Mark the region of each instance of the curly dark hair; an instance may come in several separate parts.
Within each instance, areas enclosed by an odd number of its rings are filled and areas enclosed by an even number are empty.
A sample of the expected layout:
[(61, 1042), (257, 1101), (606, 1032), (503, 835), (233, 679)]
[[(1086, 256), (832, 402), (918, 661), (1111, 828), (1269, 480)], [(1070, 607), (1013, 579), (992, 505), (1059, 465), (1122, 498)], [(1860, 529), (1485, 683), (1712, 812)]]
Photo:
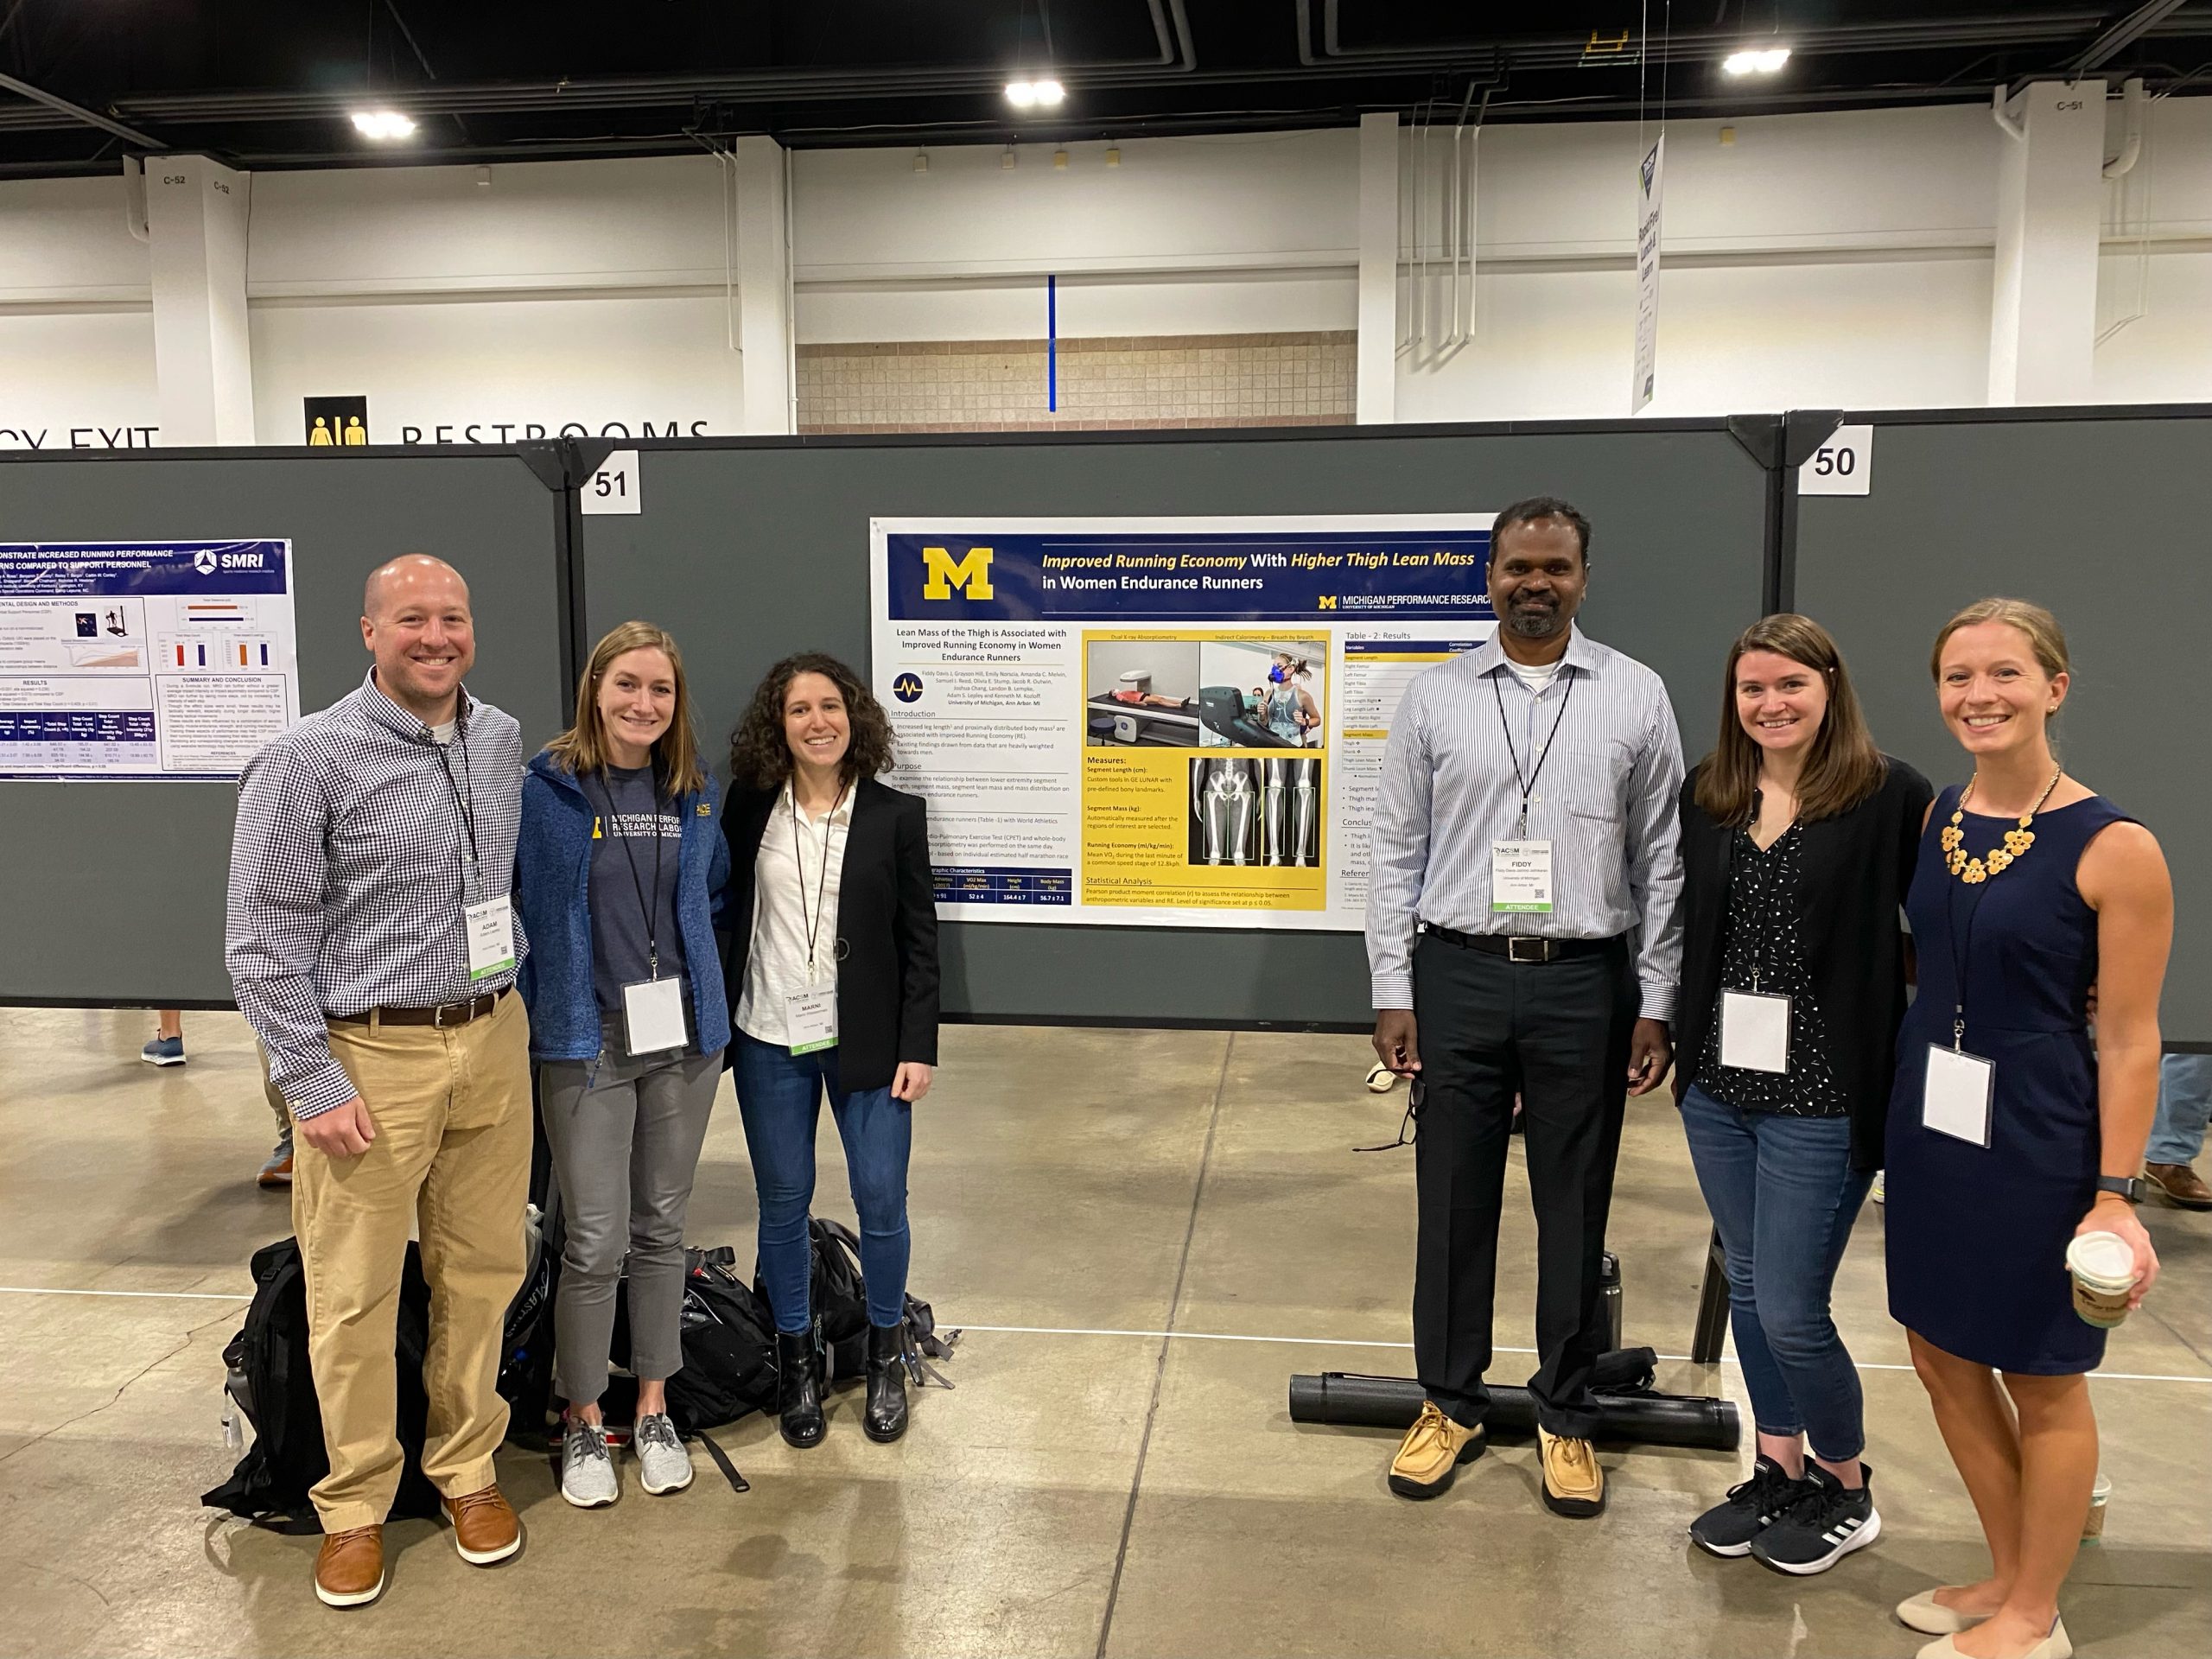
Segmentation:
[(785, 732), (784, 709), (791, 682), (800, 674), (811, 673), (827, 677), (836, 685), (846, 704), (851, 737), (840, 769), (846, 784), (880, 774), (893, 763), (893, 734), (882, 706), (857, 674), (837, 658), (818, 652), (802, 652), (776, 662), (760, 683), (732, 734), (730, 754), (732, 782), (764, 790), (779, 788), (792, 774), (793, 759)]

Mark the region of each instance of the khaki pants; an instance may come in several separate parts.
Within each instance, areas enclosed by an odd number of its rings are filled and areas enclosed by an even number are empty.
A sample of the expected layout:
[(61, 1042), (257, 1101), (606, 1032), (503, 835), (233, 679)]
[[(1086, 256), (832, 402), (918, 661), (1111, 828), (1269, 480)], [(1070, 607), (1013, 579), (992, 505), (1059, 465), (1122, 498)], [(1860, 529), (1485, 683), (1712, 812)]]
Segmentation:
[(404, 1458), (396, 1433), (396, 1315), (410, 1223), (419, 1224), (422, 1262), (430, 1294), (429, 1342), (423, 1369), (429, 1416), (422, 1464), (428, 1478), (446, 1497), (465, 1496), (494, 1483), (493, 1455), (508, 1427), (508, 1408), (495, 1390), (505, 1314), (521, 1281), (532, 1134), (526, 1014), (518, 995), (505, 994), (493, 1014), (459, 1027), (332, 1024), (330, 1047), (367, 1104), (377, 1134), (361, 1156), (334, 1159), (300, 1141), (296, 1153), (293, 1213), (305, 1268), (310, 1357), (331, 1471), (311, 1492), (326, 1534), (383, 1522), (397, 1492)]
[(289, 1137), (292, 1131), (291, 1119), (285, 1101), (271, 1079), (271, 1058), (264, 1045), (257, 1042), (257, 1049), (261, 1065), (265, 1100), (273, 1112), (280, 1139)]

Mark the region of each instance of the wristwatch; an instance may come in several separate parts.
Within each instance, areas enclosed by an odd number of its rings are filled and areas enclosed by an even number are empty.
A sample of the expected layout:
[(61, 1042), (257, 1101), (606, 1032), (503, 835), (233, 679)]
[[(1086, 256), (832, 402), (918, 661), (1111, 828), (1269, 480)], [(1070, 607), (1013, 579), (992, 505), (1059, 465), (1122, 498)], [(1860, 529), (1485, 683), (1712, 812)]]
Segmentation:
[(2099, 1192), (2115, 1193), (2131, 1205), (2139, 1205), (2142, 1202), (2144, 1182), (2140, 1178), (2101, 1175), (2095, 1183)]

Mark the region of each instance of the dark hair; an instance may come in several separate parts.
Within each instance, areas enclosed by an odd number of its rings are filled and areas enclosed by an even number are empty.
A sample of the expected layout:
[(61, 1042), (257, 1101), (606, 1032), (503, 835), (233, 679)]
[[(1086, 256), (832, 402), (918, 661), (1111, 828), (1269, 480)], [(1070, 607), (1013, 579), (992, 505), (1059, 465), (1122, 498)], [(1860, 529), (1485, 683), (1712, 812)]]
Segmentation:
[(791, 683), (799, 675), (812, 672), (835, 683), (846, 705), (850, 736), (840, 771), (846, 784), (880, 774), (893, 764), (893, 738), (889, 721), (882, 707), (857, 675), (839, 659), (820, 652), (802, 652), (775, 663), (759, 684), (731, 736), (731, 771), (734, 784), (766, 790), (778, 788), (792, 775), (793, 760), (785, 730), (784, 708)]
[(1586, 517), (1566, 499), (1552, 496), (1539, 495), (1515, 501), (1497, 514), (1490, 532), (1490, 545), (1493, 556), (1508, 529), (1546, 518), (1563, 518), (1574, 528), (1578, 539), (1579, 550), (1585, 569), (1588, 567), (1591, 526)]
[(1821, 677), (1828, 694), (1827, 711), (1809, 748), (1798, 784), (1798, 818), (1806, 823), (1840, 816), (1876, 794), (1887, 776), (1888, 766), (1871, 735), (1839, 649), (1831, 635), (1814, 620), (1794, 613), (1765, 616), (1744, 631), (1730, 651), (1725, 670), (1719, 743), (1698, 772), (1695, 802), (1717, 823), (1733, 828), (1751, 823), (1760, 769), (1760, 748), (1745, 730), (1737, 708), (1736, 674), (1740, 657), (1753, 650), (1778, 655)]

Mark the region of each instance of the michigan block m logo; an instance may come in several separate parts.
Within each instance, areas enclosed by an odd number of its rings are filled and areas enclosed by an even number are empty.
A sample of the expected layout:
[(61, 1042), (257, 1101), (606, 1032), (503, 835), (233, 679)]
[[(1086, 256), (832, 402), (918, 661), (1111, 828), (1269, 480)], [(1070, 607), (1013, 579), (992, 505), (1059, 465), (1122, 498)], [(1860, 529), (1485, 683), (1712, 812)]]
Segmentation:
[(995, 596), (989, 575), (994, 550), (981, 546), (972, 547), (956, 561), (945, 548), (925, 546), (922, 549), (925, 574), (923, 598), (932, 600), (950, 600), (956, 587), (969, 600), (988, 601)]

